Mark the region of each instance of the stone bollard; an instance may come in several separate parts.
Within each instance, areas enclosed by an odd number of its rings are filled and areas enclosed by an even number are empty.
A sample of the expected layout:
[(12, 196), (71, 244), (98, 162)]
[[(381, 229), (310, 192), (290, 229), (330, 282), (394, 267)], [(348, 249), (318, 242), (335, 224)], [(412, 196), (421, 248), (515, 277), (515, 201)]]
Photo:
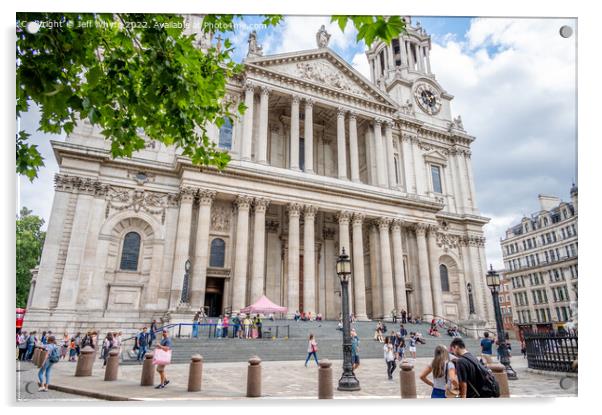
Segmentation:
[(154, 378), (155, 372), (153, 363), (153, 359), (154, 355), (153, 352), (147, 352), (144, 357), (144, 359), (141, 377), (141, 386), (154, 386)]
[(401, 398), (406, 399), (413, 399), (417, 398), (414, 365), (407, 361), (403, 361), (399, 366), (401, 370), (400, 373), (400, 386)]
[(115, 348), (110, 350), (105, 371), (105, 375), (104, 380), (107, 381), (114, 381), (118, 379), (119, 359), (119, 350)]
[(332, 369), (332, 363), (325, 359), (320, 361), (319, 365), (320, 367), (318, 371), (318, 399), (333, 399), (333, 392)]
[(504, 365), (500, 363), (493, 363), (488, 365), (488, 366), (492, 371), (499, 385), (500, 391), (500, 398), (509, 398), (510, 396), (508, 377)]
[(48, 354), (48, 353), (44, 348), (40, 348), (39, 350), (38, 359), (36, 363), (37, 368), (41, 368)]
[(247, 397), (261, 397), (261, 360), (258, 356), (254, 356), (249, 359), (248, 373), (247, 380)]
[(196, 354), (191, 356), (191, 360), (189, 369), (188, 390), (190, 392), (197, 392), (201, 391), (202, 377), (203, 359), (202, 355)]
[(34, 350), (32, 356), (31, 362), (36, 366), (38, 366), (38, 360), (41, 349), (38, 347), (34, 347)]
[(77, 377), (92, 376), (92, 372), (94, 361), (95, 355), (95, 351), (91, 346), (86, 346), (80, 351), (80, 355), (77, 362), (75, 376)]

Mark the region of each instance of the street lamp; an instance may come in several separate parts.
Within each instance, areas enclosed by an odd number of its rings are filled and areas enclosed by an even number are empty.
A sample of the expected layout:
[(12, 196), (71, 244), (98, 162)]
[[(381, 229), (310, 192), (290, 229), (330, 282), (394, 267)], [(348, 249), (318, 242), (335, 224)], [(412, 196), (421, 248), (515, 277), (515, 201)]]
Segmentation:
[(486, 282), (492, 293), (496, 324), (499, 349), (500, 361), (504, 366), (509, 380), (517, 380), (517, 375), (510, 364), (510, 360), (506, 342), (506, 338), (499, 301), (500, 281), (500, 276), (493, 268), (490, 264), (490, 269), (487, 273), (486, 278)]
[(338, 390), (343, 391), (357, 391), (361, 389), (359, 382), (353, 371), (351, 350), (352, 348), (351, 342), (349, 312), (349, 301), (348, 288), (351, 271), (351, 262), (343, 247), (336, 264), (336, 271), (341, 283), (342, 293), (342, 309), (343, 331), (343, 372), (338, 384)]

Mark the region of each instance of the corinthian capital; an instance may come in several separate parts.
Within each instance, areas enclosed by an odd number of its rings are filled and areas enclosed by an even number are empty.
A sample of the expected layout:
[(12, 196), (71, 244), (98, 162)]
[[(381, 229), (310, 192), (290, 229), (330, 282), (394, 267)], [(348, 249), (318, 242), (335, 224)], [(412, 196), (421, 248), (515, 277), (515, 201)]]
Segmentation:
[(365, 218), (365, 215), (362, 213), (357, 212), (353, 214), (353, 225), (356, 226), (360, 226), (362, 225)]
[(340, 211), (336, 216), (336, 218), (340, 225), (348, 225), (352, 216), (352, 212), (346, 211)]
[(428, 229), (428, 224), (418, 222), (413, 225), (413, 228), (417, 236), (423, 237), (426, 235), (427, 227)]
[(294, 203), (289, 203), (287, 206), (287, 211), (289, 215), (289, 217), (299, 217), (303, 207), (301, 204), (293, 202)]
[(254, 199), (254, 203), (255, 211), (258, 212), (265, 212), (270, 202), (268, 199), (264, 198), (256, 198)]
[(401, 229), (404, 225), (404, 221), (401, 219), (397, 219), (399, 218), (392, 220), (392, 230), (396, 231), (400, 231)]
[(343, 107), (338, 107), (337, 110), (337, 117), (342, 118), (344, 118), (347, 112), (347, 110)]
[(245, 87), (245, 91), (253, 93), (255, 92), (255, 85), (254, 83), (250, 81), (246, 81), (245, 84), (244, 89)]
[(185, 185), (180, 187), (180, 193), (179, 191), (180, 201), (183, 202), (192, 202), (197, 193), (198, 189), (194, 187)]
[(210, 206), (212, 203), (216, 195), (216, 191), (203, 189), (199, 189), (199, 203), (202, 205)]
[(247, 195), (238, 195), (234, 203), (236, 207), (240, 210), (241, 209), (249, 209), (251, 205), (253, 198)]
[(309, 219), (314, 219), (316, 214), (318, 210), (317, 207), (316, 207), (312, 205), (305, 205), (304, 208), (304, 216), (306, 220)]
[(377, 221), (379, 228), (382, 231), (387, 230), (388, 232), (389, 226), (392, 220), (390, 218), (384, 217), (382, 217), (377, 220)]
[(269, 96), (271, 89), (270, 88), (266, 86), (262, 86), (261, 89), (261, 94), (265, 96)]

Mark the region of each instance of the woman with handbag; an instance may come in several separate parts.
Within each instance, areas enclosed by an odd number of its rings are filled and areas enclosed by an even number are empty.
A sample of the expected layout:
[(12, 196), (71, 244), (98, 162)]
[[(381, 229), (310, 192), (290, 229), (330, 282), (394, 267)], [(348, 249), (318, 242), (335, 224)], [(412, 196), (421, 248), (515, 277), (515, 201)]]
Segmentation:
[(173, 344), (168, 332), (165, 328), (162, 331), (162, 338), (159, 345), (157, 345), (154, 354), (153, 360), (153, 364), (157, 365), (157, 369), (156, 369), (159, 374), (161, 379), (161, 383), (154, 388), (159, 389), (163, 389), (170, 381), (166, 379), (165, 368), (166, 365), (170, 364)]
[[(422, 381), (433, 388), (431, 398), (436, 398), (457, 397), (459, 390), (458, 382), (454, 363), (450, 359), (449, 353), (444, 345), (438, 345), (435, 349), (433, 361), (421, 373), (420, 378)], [(426, 377), (432, 372), (433, 382)]]
[(309, 335), (307, 355), (305, 363), (305, 367), (308, 367), (308, 363), (312, 355), (313, 355), (314, 358), (317, 365), (319, 366), (317, 355), (317, 349), (318, 351), (317, 343), (314, 338), (314, 335), (310, 333)]

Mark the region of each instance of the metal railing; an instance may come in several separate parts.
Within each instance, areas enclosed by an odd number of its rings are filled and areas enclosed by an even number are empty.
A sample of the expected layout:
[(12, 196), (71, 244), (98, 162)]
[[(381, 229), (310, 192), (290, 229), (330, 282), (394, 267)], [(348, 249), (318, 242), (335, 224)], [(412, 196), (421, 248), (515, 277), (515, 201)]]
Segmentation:
[(543, 333), (528, 332), (524, 333), (524, 338), (527, 354), (528, 367), (532, 369), (560, 372), (577, 372), (576, 366), (572, 364), (577, 360), (578, 350), (578, 338), (577, 333), (571, 331), (566, 333), (551, 332)]
[(475, 332), (478, 334), (487, 331), (493, 333), (497, 333), (497, 328), (493, 327), (478, 327), (480, 328), (467, 327), (455, 321), (448, 319), (444, 317), (431, 314), (423, 314), (423, 323), (430, 324), (433, 318), (436, 320), (442, 320), (444, 323), (444, 327), (457, 327), (460, 333), (466, 335), (470, 335), (470, 333)]

